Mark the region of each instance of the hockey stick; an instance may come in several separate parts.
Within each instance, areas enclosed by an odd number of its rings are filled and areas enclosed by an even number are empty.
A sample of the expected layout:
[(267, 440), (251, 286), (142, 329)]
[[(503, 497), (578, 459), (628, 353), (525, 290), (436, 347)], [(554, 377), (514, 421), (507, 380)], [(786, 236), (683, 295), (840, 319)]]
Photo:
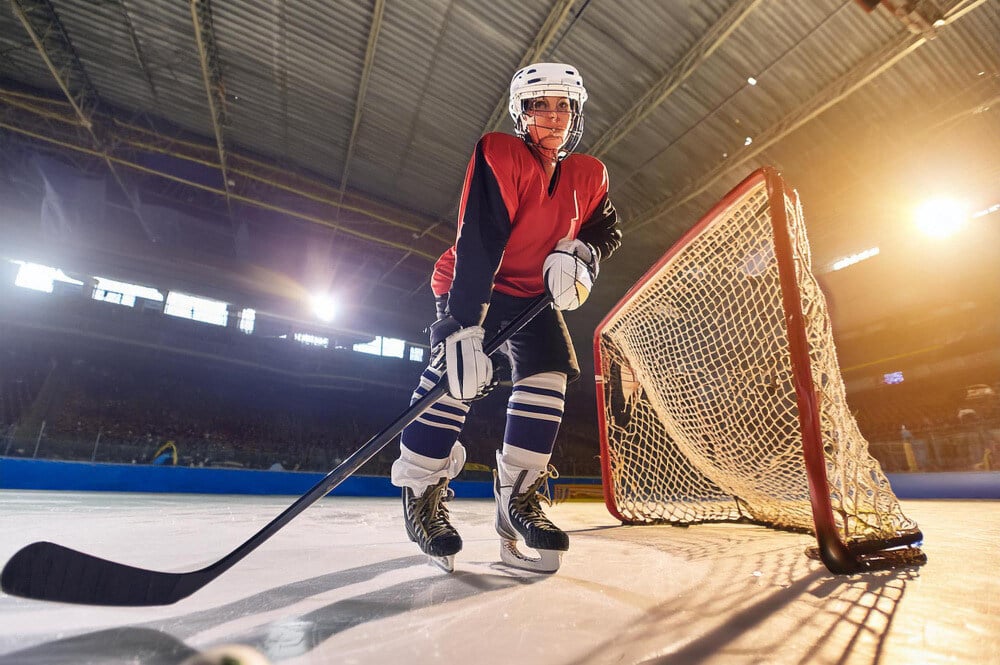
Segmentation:
[[(218, 561), (200, 570), (179, 573), (161, 572), (124, 565), (45, 541), (29, 544), (17, 552), (3, 568), (0, 586), (5, 593), (32, 599), (105, 606), (151, 606), (172, 604), (198, 591), (241, 560), (310, 506), (354, 473), (446, 392), (446, 378), (442, 378), (436, 385), (285, 510), (245, 542)], [(534, 299), (529, 306), (489, 340), (483, 349), (490, 355), (551, 302), (547, 294)]]

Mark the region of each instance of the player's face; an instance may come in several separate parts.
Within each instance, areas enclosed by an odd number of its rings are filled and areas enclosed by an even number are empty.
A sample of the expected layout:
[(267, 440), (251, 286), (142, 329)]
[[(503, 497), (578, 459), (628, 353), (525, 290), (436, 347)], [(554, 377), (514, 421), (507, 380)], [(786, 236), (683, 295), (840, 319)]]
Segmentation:
[(543, 96), (526, 100), (526, 111), (528, 118), (527, 126), (532, 142), (541, 147), (551, 149), (559, 149), (565, 142), (568, 135), (568, 129), (572, 119), (572, 107), (569, 98), (556, 96)]

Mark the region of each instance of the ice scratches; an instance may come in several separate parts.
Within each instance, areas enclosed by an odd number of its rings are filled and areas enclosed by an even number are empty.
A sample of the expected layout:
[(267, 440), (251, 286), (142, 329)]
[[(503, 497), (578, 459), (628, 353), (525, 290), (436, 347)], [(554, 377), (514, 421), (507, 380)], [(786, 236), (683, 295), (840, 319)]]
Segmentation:
[[(467, 563), (450, 575), (437, 574), (428, 567), (426, 555), (418, 554), (346, 569), (262, 590), (229, 603), (136, 625), (97, 631), (42, 643), (22, 650), (0, 655), (0, 665), (78, 665), (82, 662), (176, 664), (200, 652), (183, 641), (198, 639), (223, 631), (226, 642), (246, 645), (260, 651), (270, 660), (276, 662), (308, 652), (333, 636), (353, 627), (412, 612), (418, 612), (483, 594), (531, 584), (544, 578), (526, 573), (522, 576), (492, 569), (490, 564)], [(305, 613), (298, 613), (299, 606), (339, 592), (343, 596)], [(241, 633), (231, 628), (252, 621), (253, 627)], [(271, 619), (260, 624), (260, 618), (273, 612)], [(289, 621), (289, 611), (296, 613), (293, 621)]]
[[(277, 662), (306, 654), (336, 635), (353, 628), (407, 614), (419, 617), (422, 610), (440, 611), (442, 606), (485, 594), (531, 584), (544, 578), (538, 575), (522, 576), (496, 574), (487, 567), (461, 565), (450, 576), (432, 573), (409, 579), (405, 579), (377, 588), (361, 585), (353, 595), (339, 599), (306, 613), (297, 615), (293, 631), (286, 619), (279, 618), (232, 637), (234, 641), (260, 649), (268, 658)], [(419, 556), (419, 566), (426, 570), (426, 556)]]

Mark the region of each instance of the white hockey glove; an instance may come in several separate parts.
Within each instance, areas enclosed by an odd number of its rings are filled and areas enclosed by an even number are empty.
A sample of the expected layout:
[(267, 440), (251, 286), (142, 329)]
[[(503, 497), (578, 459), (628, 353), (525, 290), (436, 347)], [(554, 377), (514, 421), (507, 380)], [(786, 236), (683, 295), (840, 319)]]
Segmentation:
[(493, 380), (493, 365), (483, 348), (485, 332), (481, 326), (462, 327), (455, 319), (449, 316), (437, 321), (430, 327), (432, 348), (435, 349), (435, 363), (443, 361), (447, 378), (448, 392), (453, 398), (462, 401), (471, 401), (485, 396), (496, 384)]
[(551, 297), (555, 308), (559, 310), (575, 310), (583, 304), (588, 297), (599, 271), (597, 255), (590, 246), (579, 240), (560, 240), (543, 263), (543, 275), (547, 291)]

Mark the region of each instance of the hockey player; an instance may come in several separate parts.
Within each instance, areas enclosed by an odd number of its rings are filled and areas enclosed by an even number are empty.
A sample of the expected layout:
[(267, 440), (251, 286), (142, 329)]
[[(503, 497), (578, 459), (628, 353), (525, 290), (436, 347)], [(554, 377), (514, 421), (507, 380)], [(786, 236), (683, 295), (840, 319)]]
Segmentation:
[[(598, 159), (573, 152), (583, 133), (583, 106), (589, 97), (577, 69), (561, 63), (537, 63), (516, 71), (510, 85), (509, 109), (516, 135), (489, 133), (480, 138), (467, 169), (460, 206), (456, 242), (437, 261), (430, 281), (437, 303), (437, 320), (430, 327), (432, 359), (413, 396), (419, 399), (447, 372), (447, 393), (402, 432), (399, 457), (392, 466), (392, 483), (402, 488), (406, 533), (436, 563), (450, 572), (463, 540), (450, 522), (446, 503), (453, 495), (447, 485), (464, 467), (465, 451), (458, 439), (469, 410), (468, 402), (481, 397), (494, 386), (492, 360), (483, 352), (483, 340), (523, 310), (532, 299), (548, 291), (553, 303), (513, 336), (503, 348), (512, 366), (513, 389), (508, 403), (505, 433), (494, 476), (496, 527), (502, 541), (501, 559), (509, 565), (544, 572), (556, 572), (569, 537), (545, 516), (538, 493), (552, 472), (549, 461), (563, 413), (566, 385), (581, 374), (561, 311), (576, 309), (587, 299), (600, 262), (619, 247), (621, 238), (616, 210), (609, 200), (607, 170)], [(516, 545), (520, 538), (540, 555), (536, 558), (521, 553)]]

